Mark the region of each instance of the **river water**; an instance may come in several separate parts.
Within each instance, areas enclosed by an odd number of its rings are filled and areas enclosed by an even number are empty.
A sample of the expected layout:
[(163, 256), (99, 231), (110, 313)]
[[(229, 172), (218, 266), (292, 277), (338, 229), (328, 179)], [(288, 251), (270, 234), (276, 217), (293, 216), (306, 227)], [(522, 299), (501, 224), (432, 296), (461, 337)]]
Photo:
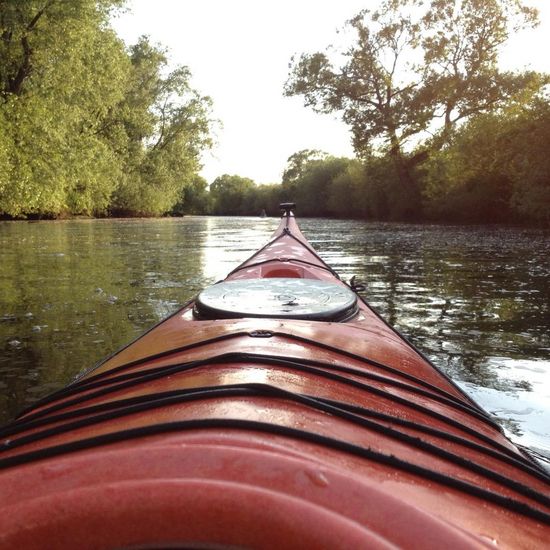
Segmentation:
[[(536, 229), (412, 225), (333, 220), (304, 219), (299, 222), (304, 233), (323, 258), (347, 280), (356, 275), (367, 286), (363, 295), (377, 310), (500, 421), (510, 437), (550, 463), (550, 234)], [(52, 222), (0, 222), (0, 420), (5, 421), (38, 398), (70, 382), (76, 374), (134, 338), (192, 297), (198, 291), (221, 278), (266, 242), (277, 225), (278, 219), (188, 217), (175, 219), (133, 220), (83, 220)]]

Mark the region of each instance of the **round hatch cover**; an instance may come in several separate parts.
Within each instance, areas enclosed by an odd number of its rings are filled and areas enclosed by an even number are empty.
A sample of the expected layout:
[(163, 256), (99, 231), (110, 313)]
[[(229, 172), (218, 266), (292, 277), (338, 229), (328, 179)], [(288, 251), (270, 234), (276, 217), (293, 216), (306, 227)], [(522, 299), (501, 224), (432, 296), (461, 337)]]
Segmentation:
[(207, 288), (200, 293), (195, 304), (195, 313), (200, 318), (213, 319), (251, 317), (264, 317), (334, 321), (340, 321), (348, 318), (357, 311), (357, 297), (351, 290), (341, 285), (312, 279), (286, 278), (265, 278), (222, 282)]

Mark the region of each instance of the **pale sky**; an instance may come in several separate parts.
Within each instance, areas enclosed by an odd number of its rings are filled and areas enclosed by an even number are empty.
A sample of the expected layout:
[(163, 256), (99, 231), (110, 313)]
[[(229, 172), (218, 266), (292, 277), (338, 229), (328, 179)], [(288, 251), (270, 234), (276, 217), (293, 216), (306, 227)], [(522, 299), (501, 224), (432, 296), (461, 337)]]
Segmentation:
[[(193, 74), (192, 85), (202, 93), (212, 98), (214, 115), (223, 124), (215, 131), (217, 144), (211, 153), (204, 154), (202, 175), (210, 183), (218, 176), (226, 173), (249, 177), (258, 183), (278, 183), (290, 155), (302, 149), (319, 149), (337, 156), (354, 157), (348, 128), (334, 115), (320, 115), (305, 107), (301, 97), (288, 98), (283, 96), (283, 86), (288, 74), (288, 65), (292, 55), (323, 50), (336, 39), (336, 30), (361, 9), (379, 2), (375, 0), (282, 0), (275, 2), (249, 0), (128, 0), (129, 11), (114, 21), (115, 29), (128, 44), (135, 43), (140, 35), (147, 34), (152, 40), (168, 48), (170, 60), (173, 64), (187, 65)], [(515, 36), (503, 54), (503, 65), (507, 68), (531, 68), (550, 73), (550, 0), (531, 0), (524, 3), (539, 8), (541, 24), (538, 28)]]

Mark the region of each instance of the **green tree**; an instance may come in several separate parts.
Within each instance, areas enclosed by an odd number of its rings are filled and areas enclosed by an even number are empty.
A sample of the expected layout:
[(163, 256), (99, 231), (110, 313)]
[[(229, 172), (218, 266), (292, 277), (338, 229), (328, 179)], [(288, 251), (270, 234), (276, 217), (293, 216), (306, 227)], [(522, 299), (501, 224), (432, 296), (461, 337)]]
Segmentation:
[(28, 214), (55, 215), (67, 211), (88, 213), (105, 209), (117, 181), (117, 160), (98, 132), (102, 121), (111, 108), (123, 98), (127, 65), (123, 44), (108, 26), (109, 15), (121, 2), (84, 0), (69, 3), (58, 0), (22, 2), (7, 0), (2, 3), (0, 11), (0, 114), (3, 130), (0, 163), (0, 212), (15, 216)]
[(448, 145), (426, 163), (423, 172), (428, 209), (431, 215), (437, 218), (481, 222), (505, 222), (516, 221), (545, 224), (550, 223), (550, 162), (546, 153), (550, 145), (550, 108), (546, 98), (540, 97), (525, 106), (501, 113), (478, 116), (455, 132)]
[(175, 206), (172, 213), (178, 215), (194, 214), (195, 215), (200, 214), (204, 215), (210, 213), (211, 207), (210, 202), (210, 195), (208, 191), (208, 182), (202, 177), (196, 174), (187, 185), (183, 188), (182, 193), (178, 202)]
[[(441, 148), (458, 122), (503, 106), (521, 93), (524, 100), (527, 89), (536, 91), (544, 80), (533, 74), (502, 73), (497, 66), (498, 49), (507, 39), (511, 31), (535, 24), (536, 12), (523, 7), (518, 0), (463, 0), (452, 2), (441, 0), (384, 0), (377, 10), (365, 9), (348, 22), (346, 28), (355, 38), (354, 43), (338, 57), (325, 52), (303, 54), (292, 62), (290, 75), (285, 86), (285, 95), (302, 95), (306, 105), (319, 112), (341, 112), (343, 119), (351, 128), (356, 152), (366, 157), (374, 150), (381, 150), (391, 158), (403, 190), (407, 190), (409, 207), (403, 214), (409, 217), (420, 210), (421, 196), (415, 171), (417, 166), (426, 161), (430, 152)], [(428, 132), (438, 132), (437, 138), (418, 145)]]
[(264, 210), (267, 215), (276, 217), (280, 215), (280, 210), (279, 205), (285, 201), (282, 194), (282, 188), (281, 184), (263, 184), (256, 187), (255, 193), (256, 195), (254, 203), (254, 210), (250, 214), (255, 215), (261, 214)]
[(317, 151), (303, 150), (289, 157), (288, 164), (283, 176), (282, 195), (286, 200), (294, 201), (300, 205), (300, 212), (305, 216), (341, 215), (343, 211), (341, 201), (347, 201), (350, 197), (337, 197), (337, 193), (334, 187), (338, 178), (344, 178), (351, 165), (357, 162), (346, 158), (333, 157)]
[(210, 186), (210, 191), (213, 204), (213, 213), (220, 215), (245, 215), (253, 213), (255, 196), (255, 192), (257, 187), (254, 181), (249, 178), (233, 175), (224, 174), (215, 179)]
[[(87, 52), (82, 51), (79, 34), (83, 31), (86, 39), (103, 30), (109, 30), (108, 21), (114, 10), (123, 5), (124, 0), (81, 0), (69, 3), (62, 0), (3, 0), (0, 7), (0, 57), (1, 61), (0, 76), (0, 96), (7, 99), (13, 96), (21, 96), (29, 92), (40, 81), (46, 88), (68, 78), (69, 85), (84, 75), (81, 71), (71, 75), (64, 64), (69, 58), (74, 62), (73, 68), (77, 68), (77, 59), (83, 61), (89, 56), (94, 56), (93, 48)], [(74, 48), (66, 48), (70, 43)]]
[(510, 182), (505, 173), (504, 166), (497, 160), (500, 155), (497, 149), (504, 116), (491, 114), (477, 117), (454, 133), (446, 147), (432, 156), (424, 166), (422, 176), (425, 183), (425, 195), (427, 199), (427, 213), (435, 218), (463, 222), (498, 222), (510, 217), (509, 201), (511, 192)]
[(283, 185), (289, 185), (301, 178), (308, 163), (314, 160), (321, 160), (326, 158), (328, 154), (320, 150), (304, 149), (292, 154), (287, 160), (287, 164), (282, 177), (282, 181)]
[(126, 99), (119, 107), (113, 118), (123, 125), (127, 138), (127, 145), (125, 159), (125, 176), (114, 197), (112, 208), (115, 212), (145, 215), (159, 215), (170, 211), (178, 201), (186, 184), (192, 181), (199, 169), (201, 152), (210, 145), (210, 100), (193, 89), (190, 84), (191, 73), (187, 67), (179, 66), (165, 76), (168, 62), (165, 51), (151, 45), (145, 36), (130, 51), (130, 59), (132, 66), (129, 89)]
[(16, 217), (29, 215), (58, 216), (65, 213), (98, 215), (113, 211), (145, 215), (168, 213), (180, 197), (183, 187), (192, 181), (200, 166), (200, 154), (210, 143), (209, 101), (190, 86), (190, 72), (185, 66), (168, 72), (166, 53), (143, 38), (128, 51), (110, 26), (111, 14), (123, 4), (123, 0), (25, 0), (2, 0), (0, 6), (0, 213)]
[(451, 3), (444, 0), (432, 0), (422, 19), (422, 24), (429, 31), (421, 40), (427, 70), (426, 87), (421, 93), (427, 95), (432, 107), (431, 117), (439, 118), (444, 122), (436, 145), (441, 146), (445, 144), (459, 121), (471, 119), (474, 115), (493, 112), (499, 108), (507, 107), (514, 101), (524, 102), (534, 96), (546, 81), (546, 77), (531, 72), (517, 73), (500, 71), (498, 67), (499, 48), (507, 41), (511, 33), (535, 26), (538, 22), (537, 10), (525, 6), (518, 0), (463, 0)]
[(512, 185), (511, 207), (525, 222), (534, 222), (545, 225), (550, 227), (550, 158), (548, 154), (550, 147), (550, 104), (548, 96), (537, 99), (518, 113), (515, 122), (506, 134), (507, 141), (511, 145), (507, 150), (501, 149), (507, 169)]

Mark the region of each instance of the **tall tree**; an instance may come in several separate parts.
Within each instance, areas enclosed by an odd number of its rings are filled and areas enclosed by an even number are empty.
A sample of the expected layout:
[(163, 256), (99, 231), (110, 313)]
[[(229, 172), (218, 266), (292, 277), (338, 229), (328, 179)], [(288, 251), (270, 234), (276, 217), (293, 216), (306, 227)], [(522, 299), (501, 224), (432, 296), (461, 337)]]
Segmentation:
[(254, 204), (256, 185), (252, 179), (236, 175), (225, 174), (216, 178), (210, 186), (210, 191), (213, 203), (213, 210), (215, 214), (228, 215), (246, 215), (251, 213)]
[(114, 0), (66, 2), (59, 0), (4, 0), (0, 6), (0, 116), (4, 132), (1, 149), (7, 150), (3, 160), (1, 155), (0, 211), (14, 216), (29, 214), (57, 214), (70, 210), (77, 213), (105, 210), (117, 181), (118, 165), (109, 144), (105, 143), (99, 131), (105, 115), (123, 98), (128, 64), (123, 43), (108, 26), (109, 15), (121, 2)]
[(422, 18), (422, 25), (429, 31), (422, 41), (427, 74), (425, 92), (433, 106), (431, 116), (442, 120), (442, 128), (437, 143), (439, 147), (447, 142), (457, 122), (481, 113), (491, 112), (498, 108), (506, 106), (515, 99), (523, 102), (533, 96), (546, 81), (546, 77), (529, 72), (517, 73), (500, 71), (498, 65), (499, 48), (506, 42), (511, 34), (537, 24), (537, 11), (521, 4), (520, 0), (466, 0), (449, 2), (445, 0), (432, 0), (430, 8)]
[(326, 158), (328, 154), (320, 150), (304, 149), (292, 154), (287, 160), (287, 165), (283, 173), (282, 180), (283, 185), (289, 185), (301, 178), (305, 169), (309, 162), (316, 160), (321, 160)]
[[(341, 111), (344, 120), (351, 128), (356, 151), (364, 155), (381, 148), (391, 156), (404, 189), (409, 192), (413, 203), (421, 201), (413, 169), (428, 158), (430, 150), (441, 148), (457, 122), (477, 114), (498, 108), (529, 87), (533, 91), (543, 82), (536, 75), (504, 73), (499, 70), (497, 63), (498, 49), (512, 30), (532, 26), (536, 21), (536, 11), (523, 7), (519, 0), (432, 0), (426, 3), (419, 0), (384, 0), (377, 10), (365, 9), (347, 23), (344, 34), (354, 36), (354, 42), (347, 49), (303, 55), (292, 61), (290, 74), (285, 87), (285, 95), (303, 95), (306, 105), (320, 112)], [(437, 133), (438, 137), (418, 147), (419, 141), (427, 136), (427, 132)]]
[(190, 71), (185, 67), (177, 67), (170, 72), (165, 52), (144, 39), (128, 50), (110, 26), (111, 13), (123, 4), (123, 0), (0, 0), (0, 213), (12, 216), (78, 214), (104, 214), (110, 209), (140, 214), (161, 214), (169, 211), (181, 196), (182, 188), (190, 182), (198, 171), (201, 151), (210, 145), (209, 100), (190, 87)]
[(142, 37), (130, 50), (131, 69), (130, 84), (126, 98), (114, 115), (115, 120), (122, 124), (127, 137), (127, 152), (125, 162), (125, 178), (116, 193), (113, 205), (114, 210), (151, 215), (162, 214), (169, 211), (181, 197), (183, 188), (192, 182), (200, 166), (200, 153), (211, 145), (209, 133), (211, 121), (209, 117), (211, 103), (209, 98), (201, 95), (190, 86), (191, 73), (187, 67), (180, 66), (168, 72), (168, 61), (165, 52), (158, 47), (151, 45), (146, 37)]

